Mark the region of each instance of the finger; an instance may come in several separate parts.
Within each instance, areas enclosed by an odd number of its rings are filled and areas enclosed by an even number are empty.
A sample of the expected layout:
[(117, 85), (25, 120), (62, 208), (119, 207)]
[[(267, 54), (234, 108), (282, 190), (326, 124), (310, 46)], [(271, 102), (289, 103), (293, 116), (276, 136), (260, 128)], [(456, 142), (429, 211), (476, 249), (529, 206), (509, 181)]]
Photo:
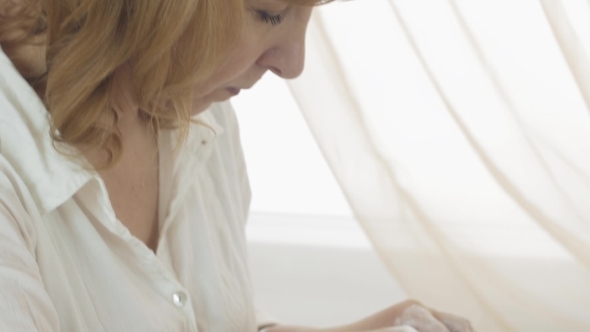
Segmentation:
[(440, 312), (432, 311), (433, 315), (441, 322), (447, 327), (450, 332), (475, 332), (471, 324), (467, 319), (454, 315)]
[(420, 332), (410, 326), (405, 325), (401, 326), (398, 326), (383, 328), (375, 330), (367, 331), (365, 332)]
[(410, 306), (404, 310), (401, 316), (396, 319), (395, 326), (401, 326), (406, 325), (412, 327), (420, 332), (450, 332), (448, 328), (441, 322), (427, 309), (419, 305), (415, 304)]
[(411, 326), (403, 325), (404, 326), (399, 326), (391, 328), (391, 330), (386, 330), (383, 332), (387, 331), (388, 332), (420, 332), (418, 331), (412, 327)]

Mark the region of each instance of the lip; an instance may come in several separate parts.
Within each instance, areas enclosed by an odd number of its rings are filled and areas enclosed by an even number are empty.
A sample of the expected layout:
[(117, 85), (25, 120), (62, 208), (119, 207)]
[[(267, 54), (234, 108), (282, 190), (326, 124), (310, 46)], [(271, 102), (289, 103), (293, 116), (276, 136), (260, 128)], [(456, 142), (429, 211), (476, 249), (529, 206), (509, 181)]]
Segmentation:
[(239, 94), (241, 90), (241, 89), (233, 87), (228, 87), (224, 89), (233, 96), (235, 96)]

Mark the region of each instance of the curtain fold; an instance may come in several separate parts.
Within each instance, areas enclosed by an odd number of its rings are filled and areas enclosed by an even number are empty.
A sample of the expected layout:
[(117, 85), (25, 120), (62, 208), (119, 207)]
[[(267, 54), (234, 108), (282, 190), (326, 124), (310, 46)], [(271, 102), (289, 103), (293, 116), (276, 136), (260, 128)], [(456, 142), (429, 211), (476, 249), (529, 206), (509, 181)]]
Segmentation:
[(419, 0), (363, 0), (329, 5), (315, 12), (310, 26), (305, 73), (288, 84), (355, 214), (389, 271), (410, 296), (438, 309), (470, 317), (478, 331), (590, 331), (590, 111), (590, 67), (583, 29), (585, 20), (590, 22), (590, 4), (585, 0), (495, 0)]

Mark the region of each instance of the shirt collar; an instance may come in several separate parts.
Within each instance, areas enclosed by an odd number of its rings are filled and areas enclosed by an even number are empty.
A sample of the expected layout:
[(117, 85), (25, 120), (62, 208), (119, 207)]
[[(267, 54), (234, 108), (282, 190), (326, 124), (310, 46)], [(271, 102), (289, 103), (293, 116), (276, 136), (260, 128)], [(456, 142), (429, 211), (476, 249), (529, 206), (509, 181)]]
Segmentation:
[(29, 190), (35, 202), (41, 213), (45, 214), (62, 204), (68, 199), (85, 183), (92, 178), (93, 174), (68, 157), (57, 152), (54, 147), (50, 135), (49, 114), (42, 102), (30, 85), (25, 81), (5, 54), (0, 51), (0, 154), (5, 158), (20, 177)]
[(224, 129), (217, 122), (213, 114), (218, 106), (214, 104), (211, 108), (199, 114), (193, 118), (194, 122), (190, 126), (186, 140), (178, 145), (179, 134), (178, 130), (163, 130), (160, 134), (159, 150), (160, 166), (160, 211), (162, 220), (175, 213), (182, 202), (187, 189), (192, 185), (197, 178), (197, 173), (206, 163), (214, 152), (217, 138), (224, 133)]
[[(8, 162), (20, 177), (28, 189), (42, 215), (55, 209), (73, 196), (85, 183), (98, 176), (96, 172), (84, 168), (80, 162), (57, 151), (50, 136), (50, 123), (49, 114), (43, 103), (29, 84), (20, 74), (6, 55), (0, 49), (0, 153)], [(174, 158), (174, 170), (184, 174), (194, 167), (196, 163), (204, 163), (210, 156), (215, 138), (225, 131), (220, 127), (209, 109), (201, 113), (194, 118), (195, 122), (191, 124), (186, 142), (177, 150), (169, 144), (178, 140), (178, 130), (163, 131), (163, 135), (169, 135), (168, 139), (163, 140), (166, 144), (160, 144), (160, 149), (170, 149), (178, 152)]]
[(186, 138), (184, 142), (179, 142), (180, 136), (179, 130), (174, 129), (170, 130), (163, 130), (160, 134), (160, 142), (159, 144), (160, 154), (166, 157), (165, 159), (175, 164), (175, 169), (177, 172), (179, 167), (185, 167), (190, 168), (197, 163), (203, 163), (207, 161), (213, 149), (214, 144), (217, 138), (224, 133), (224, 129), (219, 125), (212, 113), (216, 107), (215, 105), (193, 117)]

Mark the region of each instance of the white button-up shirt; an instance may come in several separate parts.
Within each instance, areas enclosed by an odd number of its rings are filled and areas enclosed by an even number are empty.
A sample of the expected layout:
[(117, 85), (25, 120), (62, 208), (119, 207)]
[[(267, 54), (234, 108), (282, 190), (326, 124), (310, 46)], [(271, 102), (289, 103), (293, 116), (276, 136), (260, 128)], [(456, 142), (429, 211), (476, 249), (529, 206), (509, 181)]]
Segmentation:
[(219, 104), (198, 116), (199, 124), (192, 124), (187, 142), (175, 153), (176, 131), (162, 131), (160, 139), (160, 236), (156, 254), (132, 234), (116, 217), (103, 182), (96, 172), (85, 169), (76, 161), (55, 151), (49, 136), (48, 114), (41, 101), (26, 81), (20, 76), (4, 53), (0, 52), (0, 331), (126, 331), (256, 331), (256, 325), (247, 263), (244, 230), (250, 195), (235, 115), (229, 104)]

